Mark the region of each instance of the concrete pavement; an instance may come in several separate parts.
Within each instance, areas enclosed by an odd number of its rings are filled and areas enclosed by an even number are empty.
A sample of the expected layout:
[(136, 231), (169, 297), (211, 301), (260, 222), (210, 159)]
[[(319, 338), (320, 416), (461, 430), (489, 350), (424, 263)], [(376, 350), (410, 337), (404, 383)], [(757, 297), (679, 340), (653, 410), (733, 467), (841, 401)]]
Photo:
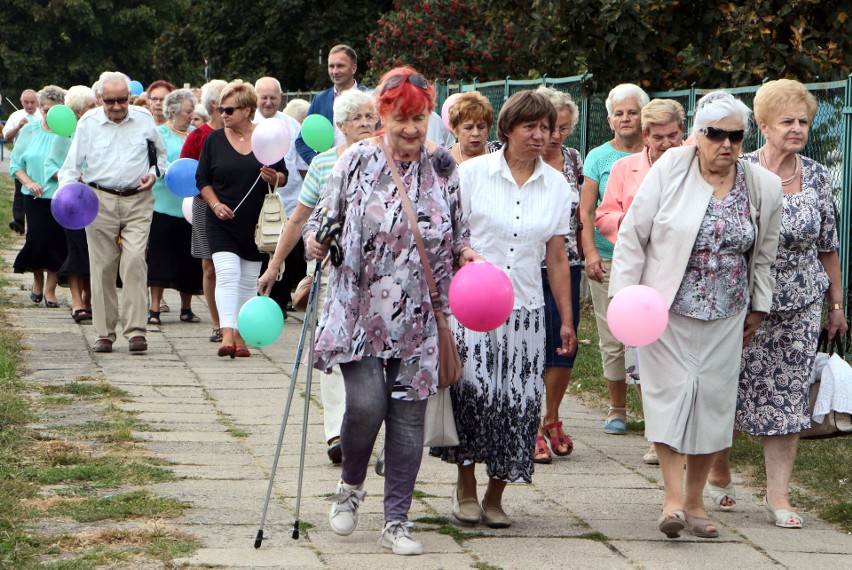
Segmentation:
[[(165, 293), (173, 312), (162, 314), (163, 326), (149, 327), (147, 354), (130, 356), (124, 339), (116, 341), (112, 355), (90, 352), (96, 338), (92, 326), (73, 323), (66, 305), (57, 310), (31, 306), (27, 292), (32, 276), (9, 275), (8, 293), (20, 306), (9, 313), (30, 350), (23, 356), (29, 381), (61, 383), (82, 375), (99, 375), (131, 395), (123, 406), (155, 429), (133, 434), (159, 457), (172, 463), (179, 480), (150, 486), (157, 494), (189, 501), (193, 505), (174, 525), (199, 537), (204, 545), (195, 556), (181, 561), (188, 567), (337, 569), (426, 568), (458, 569), (585, 568), (721, 568), (838, 567), (852, 560), (852, 537), (804, 511), (805, 530), (779, 530), (766, 521), (757, 492), (736, 479), (739, 502), (735, 513), (709, 512), (720, 529), (720, 539), (667, 539), (655, 528), (663, 495), (658, 469), (641, 463), (646, 444), (639, 435), (607, 436), (602, 432), (603, 415), (566, 397), (560, 413), (576, 445), (572, 456), (536, 467), (533, 485), (511, 485), (504, 496), (504, 507), (514, 520), (512, 528), (497, 530), (458, 523), (450, 515), (456, 468), (425, 456), (411, 511), (415, 536), (423, 542), (426, 554), (418, 557), (398, 557), (376, 544), (382, 527), (382, 479), (370, 472), (358, 530), (350, 537), (338, 537), (327, 528), (328, 497), (335, 489), (340, 471), (326, 459), (317, 373), (309, 402), (308, 439), (300, 518), (306, 528), (298, 540), (290, 539), (295, 510), (296, 475), (305, 397), (305, 367), (300, 370), (261, 549), (253, 549), (301, 325), (300, 314), (290, 315), (282, 337), (274, 346), (253, 350), (251, 359), (217, 359), (214, 344), (209, 342), (210, 320), (201, 298), (194, 299), (194, 309), (202, 318), (202, 324), (183, 324), (178, 319), (179, 298), (173, 290)], [(9, 267), (16, 251), (3, 252)], [(67, 299), (67, 291), (59, 290), (59, 301)], [(482, 467), (476, 473), (484, 481)]]

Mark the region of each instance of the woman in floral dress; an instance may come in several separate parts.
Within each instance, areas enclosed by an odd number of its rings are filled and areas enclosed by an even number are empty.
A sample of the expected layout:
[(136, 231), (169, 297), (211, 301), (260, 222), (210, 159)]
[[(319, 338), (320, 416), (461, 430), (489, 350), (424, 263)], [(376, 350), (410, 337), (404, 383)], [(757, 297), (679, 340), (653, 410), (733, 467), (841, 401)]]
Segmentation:
[[(778, 253), (772, 268), (776, 281), (771, 312), (763, 321), (743, 355), (734, 430), (760, 437), (764, 450), (767, 490), (763, 505), (771, 521), (782, 528), (802, 528), (802, 517), (793, 511), (789, 501), (789, 486), (801, 431), (810, 427), (809, 384), (815, 358), (824, 301), (828, 304), (825, 328), (830, 336), (845, 335), (848, 328), (842, 304), (844, 296), (838, 252), (837, 220), (828, 172), (824, 166), (809, 158), (799, 155), (807, 143), (809, 127), (817, 111), (817, 101), (800, 82), (787, 79), (767, 82), (757, 92), (754, 102), (755, 118), (766, 140), (765, 146), (744, 157), (770, 170), (782, 179), (784, 206)], [(719, 454), (709, 480), (711, 498), (720, 488), (726, 495), (716, 504), (724, 510), (733, 509), (736, 499), (731, 482), (729, 449)]]
[(314, 366), (324, 371), (339, 363), (345, 385), (346, 405), (341, 432), (343, 455), (341, 480), (333, 497), (329, 520), (334, 533), (349, 536), (356, 528), (368, 463), (379, 428), (385, 423), (384, 525), (379, 544), (401, 555), (422, 554), (422, 545), (411, 536), (408, 514), (423, 453), (423, 423), (427, 398), (435, 393), (438, 386), (437, 327), (421, 262), (405, 210), (381, 144), (385, 142), (417, 214), (419, 226), (444, 308), (454, 264), (479, 258), (469, 246), (469, 231), (460, 205), (455, 164), (446, 150), (426, 148), (428, 118), (434, 106), (434, 89), (416, 71), (402, 66), (385, 74), (377, 90), (376, 109), (385, 128), (384, 137), (365, 140), (349, 148), (335, 163), (331, 178), (303, 231), (307, 254), (314, 259), (324, 259), (329, 246), (314, 239), (324, 216), (341, 224), (342, 264), (330, 271), (327, 300), (317, 329)]

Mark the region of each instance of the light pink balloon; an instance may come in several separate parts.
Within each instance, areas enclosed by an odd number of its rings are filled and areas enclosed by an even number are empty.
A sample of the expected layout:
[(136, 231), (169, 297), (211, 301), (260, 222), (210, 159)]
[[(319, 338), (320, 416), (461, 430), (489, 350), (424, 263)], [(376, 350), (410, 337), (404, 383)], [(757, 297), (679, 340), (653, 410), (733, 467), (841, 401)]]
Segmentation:
[(277, 119), (266, 119), (257, 125), (254, 130), (251, 137), (251, 146), (254, 154), (258, 161), (267, 166), (279, 162), (287, 153), (291, 144), (291, 139), (288, 127), (284, 121)]
[(188, 223), (192, 224), (193, 216), (193, 203), (194, 197), (185, 197), (182, 202), (182, 212), (184, 217)]
[(607, 313), (607, 323), (612, 334), (623, 344), (629, 346), (643, 346), (654, 342), (660, 338), (668, 323), (668, 307), (662, 295), (651, 287), (640, 285), (625, 287), (612, 298)]
[(514, 304), (514, 290), (508, 275), (495, 265), (487, 262), (474, 262), (467, 264), (459, 270), (453, 278), (449, 290), (449, 305), (454, 316), (465, 328), (481, 332), (487, 332), (495, 329), (506, 322), (512, 311)]
[(456, 100), (460, 95), (460, 93), (455, 93), (457, 94), (450, 95), (445, 101), (442, 107), (441, 115), (443, 123), (447, 130), (452, 131), (449, 120), (449, 113), (450, 109), (454, 104)]

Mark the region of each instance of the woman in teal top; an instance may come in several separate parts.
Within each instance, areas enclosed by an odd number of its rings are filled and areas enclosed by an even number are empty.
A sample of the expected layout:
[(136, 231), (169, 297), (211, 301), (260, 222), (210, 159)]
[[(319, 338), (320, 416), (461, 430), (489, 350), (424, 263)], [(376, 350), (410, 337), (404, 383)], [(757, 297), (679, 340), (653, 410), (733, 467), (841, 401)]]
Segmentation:
[(648, 95), (639, 87), (633, 84), (621, 84), (611, 90), (606, 101), (609, 125), (614, 134), (613, 139), (589, 152), (584, 164), (584, 180), (579, 211), (582, 227), (581, 237), (599, 337), (604, 376), (607, 380), (610, 396), (610, 408), (604, 428), (606, 434), (621, 435), (626, 433), (626, 368), (624, 356), (624, 347), (609, 331), (606, 316), (609, 304), (609, 275), (614, 245), (601, 235), (594, 226), (596, 209), (602, 202), (612, 165), (619, 159), (641, 151), (644, 145), (641, 129), (641, 110), (649, 101)]
[(38, 92), (37, 96), (42, 115), (41, 121), (29, 123), (22, 129), (10, 159), (10, 174), (21, 181), (26, 221), (26, 240), (13, 265), (15, 273), (33, 272), (34, 280), (30, 297), (33, 302), (40, 304), (43, 298), (47, 307), (59, 308), (55, 293), (57, 283), (57, 272), (66, 257), (66, 243), (63, 229), (51, 215), (51, 199), (58, 186), (56, 179), (45, 175), (45, 166), (54, 139), (58, 136), (48, 128), (46, 119), (48, 111), (53, 105), (64, 103), (65, 90), (51, 84)]
[[(201, 319), (191, 311), (192, 295), (200, 293), (202, 288), (201, 261), (190, 254), (191, 226), (184, 218), (182, 208), (183, 199), (170, 191), (166, 186), (164, 176), (160, 176), (153, 187), (155, 201), (150, 233), (147, 258), (148, 268), (148, 284), (151, 290), (148, 324), (161, 325), (160, 305), (165, 287), (180, 291), (181, 302), (180, 321), (197, 324)], [(190, 90), (179, 89), (169, 93), (164, 100), (163, 108), (167, 121), (157, 128), (166, 148), (168, 165), (179, 159), (185, 138), (192, 129), (190, 120), (197, 101)]]
[[(70, 229), (64, 228), (67, 245), (67, 255), (58, 272), (60, 286), (68, 285), (71, 296), (71, 318), (78, 323), (92, 320), (89, 260), (86, 233), (85, 229)], [(64, 102), (74, 113), (78, 121), (88, 111), (95, 108), (98, 103), (94, 92), (89, 86), (77, 85), (68, 89)], [(51, 149), (45, 167), (45, 177), (51, 179), (56, 177), (64, 162), (71, 145), (72, 138), (58, 136), (53, 138)]]

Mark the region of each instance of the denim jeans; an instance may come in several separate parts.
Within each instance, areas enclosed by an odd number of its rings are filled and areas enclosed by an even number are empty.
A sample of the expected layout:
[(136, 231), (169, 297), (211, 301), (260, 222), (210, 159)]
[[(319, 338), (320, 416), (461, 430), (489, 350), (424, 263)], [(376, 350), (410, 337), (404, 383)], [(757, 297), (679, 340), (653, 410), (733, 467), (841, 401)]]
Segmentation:
[(342, 481), (351, 485), (359, 485), (365, 481), (369, 461), (379, 429), (385, 422), (385, 464), (384, 513), (386, 521), (407, 521), (416, 479), (423, 456), (423, 428), (426, 400), (410, 401), (392, 398), (393, 385), (399, 371), (400, 363), (399, 359), (389, 359), (385, 368), (383, 359), (365, 356), (361, 361), (340, 364), (346, 391), (346, 405), (341, 432), (342, 462)]

